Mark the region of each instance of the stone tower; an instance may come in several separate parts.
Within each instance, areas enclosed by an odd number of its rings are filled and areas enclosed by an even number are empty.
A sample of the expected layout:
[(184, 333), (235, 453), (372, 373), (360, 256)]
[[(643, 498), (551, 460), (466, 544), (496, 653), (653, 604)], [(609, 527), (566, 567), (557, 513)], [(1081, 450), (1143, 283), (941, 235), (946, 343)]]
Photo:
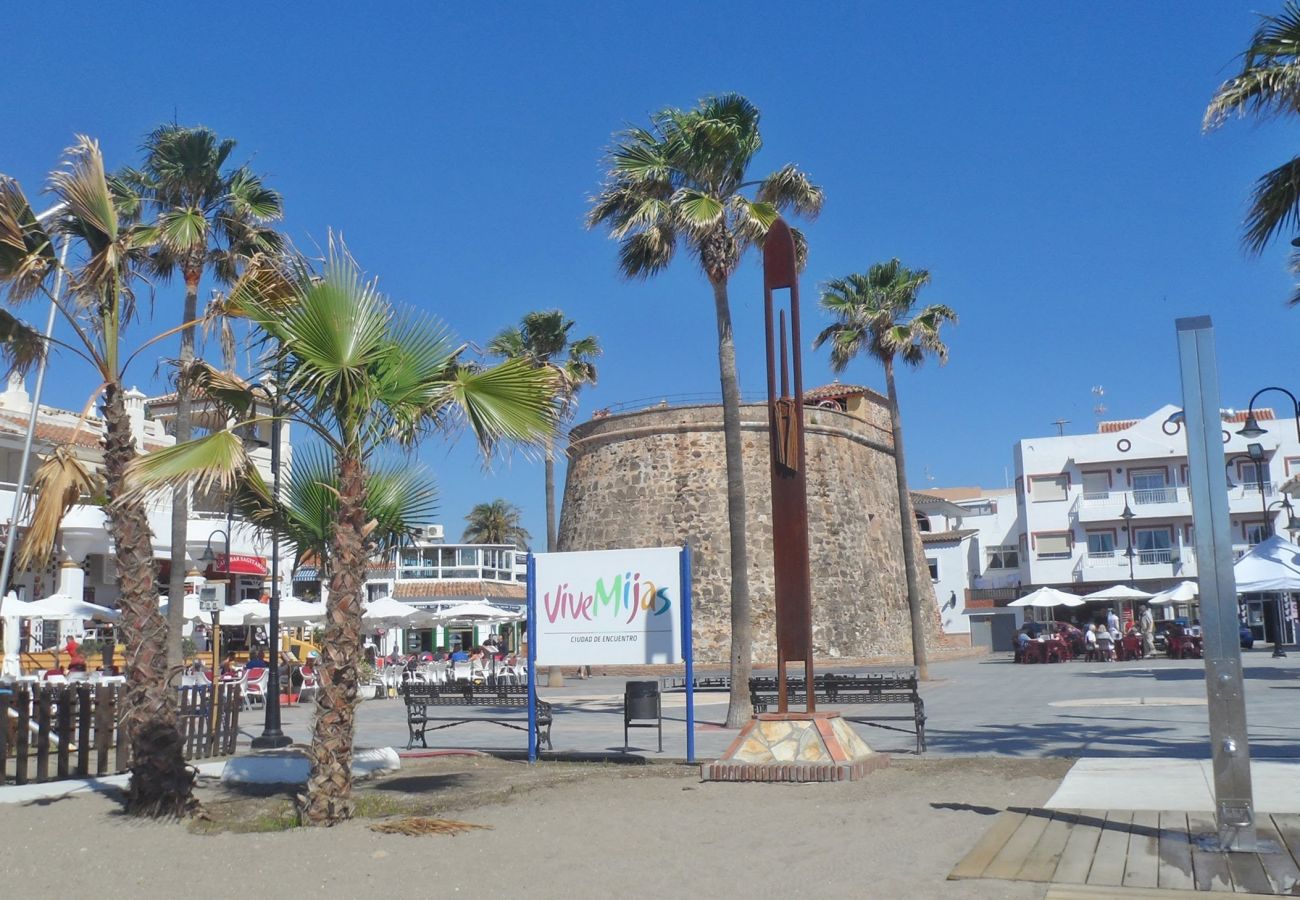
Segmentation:
[[(695, 654), (698, 662), (725, 662), (729, 646), (729, 577), (725, 458), (721, 406), (654, 407), (636, 412), (597, 416), (570, 431), (568, 468), (559, 533), (560, 550), (592, 550), (691, 543), (693, 549)], [(805, 411), (815, 655), (820, 659), (912, 656), (891, 433), (884, 398), (864, 388), (835, 384), (805, 393)], [(771, 511), (766, 405), (743, 405), (741, 412), (746, 485), (755, 661), (775, 662)], [(941, 635), (937, 606), (918, 537), (917, 550), (929, 646), (936, 646)]]

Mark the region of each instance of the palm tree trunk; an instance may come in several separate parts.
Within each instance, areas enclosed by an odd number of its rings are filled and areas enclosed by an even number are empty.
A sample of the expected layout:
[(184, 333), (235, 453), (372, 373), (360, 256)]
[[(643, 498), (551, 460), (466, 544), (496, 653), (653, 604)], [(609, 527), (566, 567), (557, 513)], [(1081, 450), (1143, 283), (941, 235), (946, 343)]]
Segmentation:
[[(178, 599), (184, 596), (185, 587), (189, 508), (189, 483), (173, 488), (170, 540), (171, 544), (169, 585), (169, 603), (167, 621), (167, 662), (172, 671), (179, 671), (183, 663), (182, 639), (184, 620), (183, 604)], [(184, 379), (178, 379), (175, 427), (175, 435), (178, 445), (191, 439), (192, 432), (192, 401)], [(201, 268), (190, 265), (185, 268), (186, 289), (182, 323), (193, 322), (197, 313), (197, 300)], [(195, 335), (193, 325), (181, 331), (180, 363), (183, 371), (194, 358)]]
[(367, 522), (365, 509), (366, 493), (364, 466), (351, 447), (339, 454), (339, 512), (331, 545), (331, 566), (319, 690), (309, 752), (310, 772), (305, 795), (299, 801), (304, 825), (331, 825), (352, 817), (355, 807), (352, 797), (352, 759), (362, 631), (361, 602), (365, 576), (366, 556), (364, 537)]
[(127, 795), (127, 809), (131, 814), (154, 816), (184, 815), (198, 808), (193, 796), (194, 772), (184, 761), (182, 741), (178, 731), (174, 698), (167, 681), (166, 624), (160, 614), (152, 554), (152, 541), (144, 503), (122, 500), (126, 467), (135, 456), (135, 444), (120, 384), (111, 383), (106, 387), (104, 400), (107, 513), (115, 546), (116, 567), (120, 590), (121, 629), (126, 639), (127, 682), (122, 711), (122, 730), (132, 749), (131, 777)]
[(730, 666), (731, 687), (725, 727), (740, 728), (753, 717), (748, 684), (752, 666), (752, 622), (748, 580), (746, 504), (740, 420), (740, 398), (727, 285), (725, 280), (710, 281), (713, 288), (718, 336), (718, 356), (722, 398), (723, 424), (727, 477), (727, 502), (730, 544), (731, 601), (730, 614), (731, 635)]
[(887, 359), (884, 364), (894, 449), (895, 469), (901, 527), (901, 533), (914, 664), (917, 668), (919, 680), (928, 680), (928, 665), (925, 642), (924, 621), (917, 571), (917, 563), (914, 545), (915, 535), (913, 512), (906, 475), (901, 420), (895, 383), (892, 359)]
[[(548, 436), (545, 447), (544, 475), (545, 479), (546, 525), (547, 530), (546, 541), (547, 552), (554, 552), (557, 547), (557, 532), (555, 516), (554, 461), (553, 453), (554, 447), (554, 436)], [(547, 669), (547, 687), (565, 687), (563, 669), (557, 665)]]

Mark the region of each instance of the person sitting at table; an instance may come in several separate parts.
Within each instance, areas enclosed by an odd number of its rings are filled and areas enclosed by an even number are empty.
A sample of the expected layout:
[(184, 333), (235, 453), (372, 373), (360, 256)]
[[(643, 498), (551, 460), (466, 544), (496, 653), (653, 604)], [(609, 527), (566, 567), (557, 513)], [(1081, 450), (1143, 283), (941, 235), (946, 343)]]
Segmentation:
[(1042, 627), (1039, 623), (1033, 620), (1027, 620), (1023, 627), (1025, 632), (1031, 640), (1037, 639), (1039, 637)]
[(264, 658), (262, 649), (255, 649), (252, 652), (245, 668), (251, 672), (262, 669), (268, 668), (268, 664)]
[(455, 645), (449, 659), (454, 662), (462, 662), (469, 661), (470, 657), (469, 653), (464, 650), (461, 645)]
[(223, 660), (220, 671), (220, 678), (224, 681), (234, 680), (238, 678), (239, 674), (233, 654), (228, 654)]

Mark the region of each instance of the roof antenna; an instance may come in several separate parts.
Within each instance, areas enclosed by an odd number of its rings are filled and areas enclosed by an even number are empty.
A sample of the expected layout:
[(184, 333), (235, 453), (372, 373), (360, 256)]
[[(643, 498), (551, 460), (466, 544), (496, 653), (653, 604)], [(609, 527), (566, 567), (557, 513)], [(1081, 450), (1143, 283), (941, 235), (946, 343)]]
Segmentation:
[(1058, 436), (1063, 436), (1064, 432), (1064, 426), (1072, 420), (1058, 419), (1051, 423), (1057, 426), (1058, 432)]

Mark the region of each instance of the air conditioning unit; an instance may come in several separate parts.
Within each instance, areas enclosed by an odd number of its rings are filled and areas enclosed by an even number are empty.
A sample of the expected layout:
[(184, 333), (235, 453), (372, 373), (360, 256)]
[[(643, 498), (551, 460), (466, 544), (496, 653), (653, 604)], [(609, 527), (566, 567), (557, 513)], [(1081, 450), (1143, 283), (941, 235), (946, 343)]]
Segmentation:
[(444, 526), (440, 524), (430, 524), (415, 529), (417, 538), (432, 542), (440, 542), (444, 540)]

